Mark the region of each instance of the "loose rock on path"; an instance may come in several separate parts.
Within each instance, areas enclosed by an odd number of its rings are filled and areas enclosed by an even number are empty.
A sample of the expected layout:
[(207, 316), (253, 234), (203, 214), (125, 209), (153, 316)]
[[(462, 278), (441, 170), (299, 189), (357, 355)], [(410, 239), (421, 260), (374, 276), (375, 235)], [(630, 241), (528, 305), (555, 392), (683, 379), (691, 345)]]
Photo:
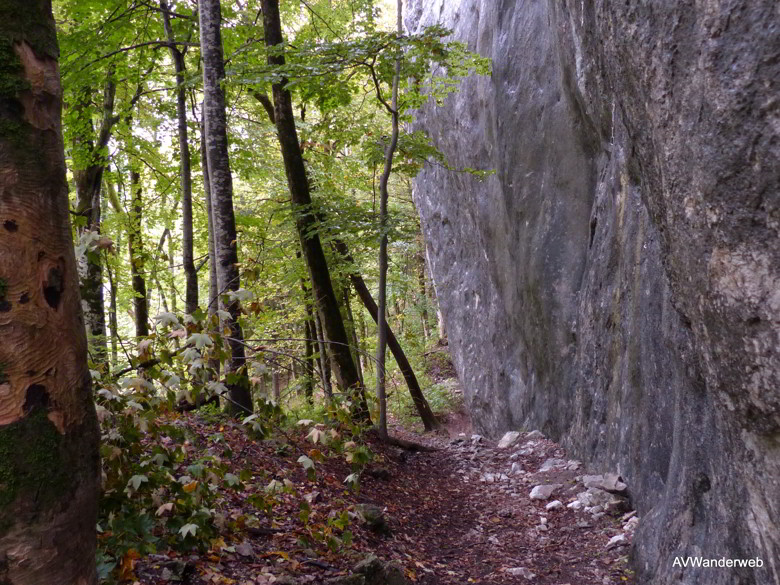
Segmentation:
[[(388, 502), (388, 512), (393, 520), (394, 539), (378, 543), (377, 554), (389, 557), (408, 556), (412, 559), (417, 583), (435, 585), (475, 583), (483, 585), (521, 583), (585, 585), (631, 583), (634, 578), (627, 564), (628, 544), (638, 521), (630, 511), (627, 499), (621, 496), (627, 487), (614, 475), (590, 476), (589, 485), (600, 483), (615, 489), (611, 493), (597, 487), (584, 487), (580, 462), (567, 459), (564, 449), (535, 432), (502, 438), (501, 446), (480, 436), (463, 434), (453, 439), (430, 438), (439, 451), (411, 455), (396, 466), (392, 482), (367, 488)], [(416, 509), (409, 498), (415, 493), (420, 497)]]

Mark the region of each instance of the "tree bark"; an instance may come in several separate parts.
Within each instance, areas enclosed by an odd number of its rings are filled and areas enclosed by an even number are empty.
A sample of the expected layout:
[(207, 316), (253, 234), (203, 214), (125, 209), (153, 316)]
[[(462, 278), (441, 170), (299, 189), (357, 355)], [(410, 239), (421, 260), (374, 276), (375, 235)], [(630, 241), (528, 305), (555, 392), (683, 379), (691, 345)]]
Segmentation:
[(311, 309), (307, 303), (306, 310), (307, 315), (304, 324), (304, 332), (305, 344), (304, 349), (305, 353), (304, 378), (303, 390), (306, 398), (309, 403), (313, 403), (314, 373), (314, 345), (316, 338), (316, 332), (313, 325), (313, 314)]
[[(199, 14), (204, 84), (204, 122), (214, 230), (215, 252), (220, 295), (240, 289), (237, 247), (237, 237), (233, 204), (233, 192), (228, 150), (227, 129), (224, 94), (221, 84), (225, 77), (221, 29), (221, 14), (219, 0), (199, 0)], [(225, 309), (230, 316), (224, 324), (231, 330), (228, 343), (232, 354), (226, 366), (226, 384), (229, 390), (230, 408), (235, 413), (252, 412), (253, 408), (248, 376), (245, 366), (245, 352), (242, 329), (239, 322), (240, 302), (236, 298), (225, 305)]]
[(131, 273), (132, 287), (134, 294), (133, 302), (134, 306), (136, 338), (148, 336), (149, 332), (148, 324), (149, 320), (148, 303), (144, 268), (142, 228), (142, 216), (143, 212), (142, 189), (139, 172), (131, 169), (131, 208), (128, 220), (128, 244)]
[(216, 255), (214, 241), (214, 228), (212, 202), (206, 150), (205, 144), (205, 130), (203, 122), (201, 125), (201, 144), (203, 185), (207, 210), (208, 226), (208, 246), (209, 268), (209, 283), (208, 314), (214, 314), (219, 308), (219, 290)]
[[(110, 75), (104, 86), (101, 121), (96, 136), (81, 137), (77, 142), (83, 143), (88, 152), (88, 165), (82, 169), (74, 169), (73, 173), (77, 194), (76, 210), (78, 214), (87, 219), (85, 225), (78, 230), (80, 234), (90, 231), (100, 231), (102, 179), (106, 165), (105, 151), (111, 136), (112, 130), (118, 119), (114, 114), (116, 86)], [(86, 254), (79, 260), (79, 271), (83, 313), (90, 344), (99, 360), (106, 357), (106, 329), (103, 282), (103, 269), (99, 258), (89, 260)], [(82, 103), (76, 105), (80, 114), (91, 117), (83, 124), (92, 131), (91, 114), (87, 105), (88, 95), (82, 95)]]
[[(416, 409), (424, 425), (426, 431), (434, 430), (439, 424), (422, 392), (413, 369), (393, 331), (386, 322), (387, 338), (387, 343), (404, 378)], [(374, 321), (378, 323), (378, 307), (362, 277), (354, 269), (354, 261), (346, 245), (343, 241), (336, 239), (332, 243), (334, 248), (350, 266), (349, 278), (358, 296)]]
[(72, 243), (61, 121), (62, 98), (57, 61), (58, 49), (50, 2), (6, 1), (0, 23), (0, 58), (3, 64), (3, 81), (0, 93), (0, 234), (0, 450), (0, 583), (19, 585), (54, 583), (65, 585), (96, 585), (95, 552), (99, 481), (98, 430), (87, 363), (87, 343), (80, 305), (78, 271)]
[[(109, 279), (110, 291), (109, 326), (110, 326), (111, 368), (112, 370), (117, 367), (118, 361), (118, 329), (117, 306), (117, 283), (113, 277), (111, 268), (107, 263), (106, 270)], [(120, 242), (117, 240), (116, 246), (120, 247)]]
[(171, 25), (169, 9), (166, 0), (160, 0), (160, 4), (166, 36), (169, 43), (169, 49), (174, 65), (176, 82), (177, 114), (180, 169), (180, 191), (182, 207), (182, 249), (183, 267), (186, 279), (185, 306), (185, 311), (190, 314), (194, 313), (198, 306), (198, 277), (193, 258), (193, 230), (191, 160), (188, 135), (185, 78), (185, 68), (184, 53), (175, 44), (175, 39)]
[(421, 309), (420, 313), (423, 336), (423, 339), (426, 345), (430, 337), (430, 334), (428, 322), (428, 313), (427, 308), (428, 302), (428, 298), (426, 290), (425, 271), (425, 260), (424, 251), (421, 249), (418, 253), (416, 258), (417, 264), (417, 269), (419, 298), (419, 302), (421, 305)]
[(272, 382), (273, 398), (276, 403), (279, 404), (281, 397), (281, 378), (280, 373), (275, 367), (272, 372)]
[[(366, 421), (370, 420), (364, 388), (360, 382), (357, 369), (351, 354), (349, 341), (333, 287), (325, 256), (315, 224), (316, 220), (313, 214), (309, 183), (295, 124), (290, 92), (286, 88), (287, 79), (272, 85), (274, 105), (274, 116), (298, 231), (310, 276), (325, 337), (331, 343), (329, 348), (337, 368), (336, 374), (340, 387), (356, 399), (358, 408), (356, 412), (357, 418)], [(285, 65), (285, 57), (278, 50), (283, 43), (278, 0), (261, 0), (266, 47), (277, 49), (268, 54), (268, 62), (272, 67)]]
[(349, 288), (349, 285), (346, 285), (343, 290), (344, 304), (346, 311), (348, 326), (348, 330), (351, 340), (351, 347), (361, 384), (365, 385), (360, 359), (360, 347), (357, 332), (357, 328), (351, 307)]
[[(311, 294), (306, 285), (305, 279), (301, 278), (301, 287), (303, 294), (305, 310), (304, 329), (304, 334), (305, 344), (304, 349), (305, 353), (304, 384), (304, 393), (309, 403), (313, 403), (314, 377), (315, 370), (314, 361), (314, 355), (315, 351), (314, 346), (318, 341), (314, 312), (311, 301)], [(301, 253), (297, 252), (297, 257), (300, 258)]]
[(331, 372), (329, 354), (329, 349), (327, 345), (319, 313), (315, 311), (315, 326), (319, 352), (319, 363), (321, 375), (323, 382), (324, 391), (327, 399), (331, 400), (333, 397), (333, 391), (331, 381)]
[[(389, 109), (392, 121), (392, 130), (390, 143), (386, 148), (383, 173), (380, 178), (380, 245), (378, 258), (379, 268), (378, 312), (377, 323), (378, 328), (376, 393), (378, 398), (380, 411), (377, 429), (380, 438), (387, 439), (388, 435), (387, 422), (386, 385), (385, 359), (387, 342), (386, 303), (386, 284), (388, 265), (387, 249), (388, 245), (387, 227), (388, 183), (392, 168), (393, 157), (397, 146), (399, 134), (398, 94), (400, 78), (401, 58), (400, 53), (396, 56), (392, 89), (391, 103)], [(397, 33), (399, 37), (403, 34), (402, 17), (402, 0), (397, 1)], [(380, 91), (378, 84), (376, 90)]]

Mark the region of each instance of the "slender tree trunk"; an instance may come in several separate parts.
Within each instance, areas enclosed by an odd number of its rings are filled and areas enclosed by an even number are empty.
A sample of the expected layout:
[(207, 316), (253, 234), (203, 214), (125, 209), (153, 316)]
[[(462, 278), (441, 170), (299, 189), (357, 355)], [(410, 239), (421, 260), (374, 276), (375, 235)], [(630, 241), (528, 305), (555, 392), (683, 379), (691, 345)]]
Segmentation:
[[(393, 331), (386, 322), (387, 343), (403, 376), (416, 409), (427, 431), (431, 431), (437, 427), (438, 423), (421, 389), (413, 369)], [(358, 296), (374, 321), (378, 323), (378, 307), (372, 296), (368, 287), (362, 278), (354, 269), (354, 261), (346, 245), (343, 241), (337, 239), (332, 242), (334, 248), (350, 267), (350, 280)]]
[[(273, 85), (274, 115), (293, 207), (296, 214), (296, 224), (311, 279), (324, 334), (331, 343), (330, 351), (337, 366), (337, 378), (341, 387), (350, 394), (354, 393), (358, 403), (357, 417), (368, 422), (370, 418), (364, 392), (349, 346), (349, 341), (333, 287), (325, 256), (315, 224), (316, 219), (311, 212), (310, 187), (296, 129), (290, 92), (286, 89), (286, 78)], [(285, 57), (278, 50), (283, 43), (278, 0), (261, 0), (266, 47), (278, 49), (269, 52), (268, 62), (272, 67), (285, 65)]]
[(214, 314), (219, 308), (218, 292), (219, 290), (216, 255), (214, 243), (214, 233), (213, 212), (211, 198), (211, 192), (205, 144), (205, 132), (203, 124), (201, 124), (201, 144), (203, 183), (208, 221), (208, 246), (209, 268), (209, 287), (208, 310), (209, 314)]
[(281, 381), (280, 374), (278, 370), (274, 368), (272, 371), (272, 382), (273, 398), (277, 405), (280, 401), (281, 395)]
[(420, 313), (421, 317), (421, 322), (424, 342), (427, 345), (430, 335), (428, 320), (428, 313), (427, 309), (428, 303), (428, 296), (426, 291), (425, 270), (425, 258), (424, 253), (421, 249), (417, 256), (417, 269), (419, 298), (419, 302), (422, 308)]
[(349, 288), (348, 284), (344, 289), (343, 294), (347, 317), (349, 334), (351, 338), (351, 347), (361, 384), (365, 385), (360, 360), (360, 349), (356, 324), (351, 307)]
[[(379, 401), (380, 415), (377, 429), (380, 437), (386, 440), (388, 436), (387, 423), (387, 415), (385, 358), (387, 341), (386, 306), (386, 284), (388, 264), (387, 249), (388, 245), (387, 226), (388, 183), (391, 171), (394, 154), (397, 146), (399, 133), (398, 92), (400, 79), (401, 57), (400, 53), (396, 56), (390, 110), (392, 121), (392, 131), (390, 143), (386, 148), (383, 172), (380, 179), (380, 232), (379, 271), (378, 314), (377, 322), (378, 332), (377, 357), (377, 372), (376, 393)], [(402, 0), (397, 1), (397, 32), (399, 36), (403, 34), (402, 17)]]
[[(217, 276), (221, 293), (236, 291), (240, 288), (238, 266), (237, 237), (233, 204), (233, 192), (228, 150), (227, 130), (224, 93), (221, 84), (225, 77), (221, 29), (221, 14), (219, 0), (199, 0), (199, 13), (204, 82), (204, 111), (205, 137), (212, 205)], [(231, 356), (226, 366), (226, 380), (232, 409), (235, 413), (253, 411), (249, 381), (245, 366), (245, 352), (242, 329), (239, 322), (240, 302), (234, 299), (224, 307), (230, 316), (225, 324), (230, 330), (229, 344)]]
[(366, 341), (368, 337), (365, 319), (364, 319), (362, 311), (358, 311), (358, 319), (360, 327), (360, 340), (361, 358), (363, 370), (373, 374), (372, 360), (368, 358), (368, 349)]
[[(117, 285), (116, 280), (113, 276), (110, 265), (106, 263), (106, 271), (109, 279), (110, 291), (109, 326), (110, 326), (111, 369), (116, 368), (118, 363), (118, 333), (117, 304)], [(120, 249), (121, 243), (120, 241), (121, 231), (116, 243), (117, 249)]]
[(319, 352), (319, 362), (325, 395), (330, 401), (333, 397), (333, 391), (331, 381), (331, 373), (328, 343), (327, 345), (319, 313), (315, 311), (315, 323)]
[(185, 68), (184, 54), (174, 43), (175, 39), (170, 20), (170, 14), (166, 0), (160, 0), (164, 26), (171, 56), (174, 64), (176, 81), (177, 113), (180, 171), (180, 187), (182, 207), (182, 247), (183, 267), (186, 279), (185, 306), (185, 311), (190, 314), (194, 313), (198, 305), (198, 278), (193, 259), (192, 181), (191, 176), (191, 161), (188, 135), (185, 78)]
[(139, 171), (131, 170), (131, 208), (128, 220), (128, 243), (134, 301), (135, 323), (136, 337), (143, 337), (149, 334), (148, 324), (149, 316), (146, 282), (144, 276), (143, 242), (142, 235), (142, 218), (143, 212), (142, 189)]
[(313, 314), (311, 309), (307, 303), (306, 310), (307, 315), (304, 324), (305, 352), (304, 383), (303, 388), (305, 397), (309, 403), (313, 403), (314, 373), (314, 345), (316, 338), (316, 332), (313, 325)]
[[(118, 120), (114, 115), (114, 108), (116, 88), (115, 82), (109, 77), (104, 86), (101, 121), (96, 137), (81, 138), (76, 140), (87, 148), (89, 164), (86, 168), (73, 170), (77, 194), (77, 212), (86, 219), (86, 223), (79, 233), (100, 232), (102, 179), (106, 164), (104, 152), (110, 139), (113, 127)], [(90, 344), (98, 360), (106, 358), (106, 331), (102, 264), (99, 257), (88, 258), (86, 254), (79, 262), (79, 272), (83, 314)], [(80, 113), (89, 116), (91, 112), (86, 104), (77, 104)], [(84, 126), (92, 130), (92, 118), (84, 121)], [(90, 97), (84, 94), (83, 101), (87, 101)]]
[(98, 426), (91, 395), (91, 380), (87, 364), (87, 343), (80, 304), (77, 266), (72, 241), (61, 122), (62, 98), (57, 61), (58, 49), (50, 2), (5, 1), (0, 22), (0, 56), (3, 66), (0, 100), (0, 213), (3, 229), (0, 238), (0, 300), (3, 312), (0, 321), (0, 560), (0, 583), (19, 585), (54, 583), (65, 585), (97, 585), (95, 562), (97, 509), (99, 486)]

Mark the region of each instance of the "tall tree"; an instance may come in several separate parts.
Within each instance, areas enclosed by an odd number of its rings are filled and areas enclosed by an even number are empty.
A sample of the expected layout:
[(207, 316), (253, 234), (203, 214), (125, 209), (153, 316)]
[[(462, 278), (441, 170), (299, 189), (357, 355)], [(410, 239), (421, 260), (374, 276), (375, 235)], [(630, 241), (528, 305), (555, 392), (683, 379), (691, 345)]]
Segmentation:
[(0, 292), (3, 296), (0, 323), (0, 547), (0, 583), (23, 585), (58, 583), (65, 585), (96, 585), (95, 560), (98, 484), (99, 479), (98, 434), (87, 361), (87, 345), (80, 307), (77, 267), (72, 243), (61, 122), (61, 92), (57, 60), (58, 50), (51, 4), (46, 0), (6, 0), (0, 7), (0, 217)]
[[(296, 225), (312, 284), (324, 335), (330, 345), (329, 350), (336, 364), (339, 385), (348, 392), (355, 393), (358, 403), (358, 417), (364, 419), (369, 419), (364, 391), (350, 349), (350, 343), (330, 276), (325, 255), (316, 227), (316, 218), (313, 212), (309, 181), (296, 128), (291, 96), (287, 87), (287, 80), (283, 78), (272, 85), (274, 108), (274, 118), (284, 163), (288, 185), (295, 214)], [(284, 66), (283, 41), (278, 0), (261, 0), (265, 41), (268, 51), (268, 64), (273, 67)]]
[[(392, 131), (390, 141), (386, 148), (383, 172), (380, 179), (380, 226), (379, 271), (378, 310), (377, 324), (378, 332), (377, 355), (377, 372), (376, 393), (379, 401), (380, 413), (378, 424), (379, 437), (388, 438), (387, 419), (385, 361), (387, 341), (386, 306), (386, 285), (388, 262), (387, 208), (389, 196), (388, 183), (392, 168), (393, 159), (398, 142), (399, 132), (399, 122), (398, 99), (401, 65), (401, 54), (400, 49), (395, 60), (395, 66), (392, 87), (391, 104), (382, 101), (390, 114), (392, 121)], [(399, 37), (403, 34), (402, 15), (402, 0), (397, 1), (397, 33)]]
[[(233, 187), (229, 160), (224, 92), (221, 84), (225, 77), (221, 29), (221, 14), (219, 0), (199, 0), (199, 12), (204, 92), (204, 118), (206, 150), (210, 188), (217, 274), (221, 294), (238, 291), (240, 287), (237, 247), (237, 237), (233, 201)], [(245, 365), (245, 350), (242, 330), (239, 322), (240, 306), (239, 299), (233, 296), (225, 307), (229, 316), (225, 324), (230, 330), (229, 345), (232, 354), (226, 368), (226, 381), (233, 410), (252, 411), (252, 402), (247, 371)]]
[(177, 124), (179, 148), (180, 189), (182, 213), (182, 251), (183, 267), (186, 279), (185, 306), (185, 311), (190, 314), (194, 313), (198, 305), (198, 278), (193, 256), (192, 180), (191, 173), (191, 160), (188, 134), (185, 77), (185, 56), (186, 46), (180, 49), (176, 42), (171, 21), (169, 8), (166, 0), (160, 0), (160, 5), (163, 17), (164, 28), (169, 45), (169, 50), (174, 64), (176, 84), (177, 114)]

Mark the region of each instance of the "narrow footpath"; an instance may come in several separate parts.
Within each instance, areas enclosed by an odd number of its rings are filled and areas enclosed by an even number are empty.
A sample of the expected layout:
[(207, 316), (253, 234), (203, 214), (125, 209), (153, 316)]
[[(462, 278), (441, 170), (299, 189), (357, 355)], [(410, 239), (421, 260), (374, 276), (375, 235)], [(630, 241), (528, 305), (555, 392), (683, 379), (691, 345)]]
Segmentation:
[[(188, 555), (169, 551), (134, 561), (127, 572), (131, 584), (236, 585), (467, 585), (531, 584), (546, 585), (615, 585), (635, 582), (626, 560), (637, 520), (625, 495), (627, 488), (616, 475), (586, 475), (580, 463), (569, 459), (563, 449), (537, 432), (507, 434), (499, 443), (472, 433), (463, 414), (448, 425), (451, 436), (413, 433), (395, 425), (393, 435), (433, 447), (433, 451), (411, 452), (375, 442), (369, 444), (376, 459), (363, 471), (358, 492), (345, 488), (344, 479), (352, 470), (342, 457), (326, 457), (316, 463), (316, 478), (306, 474), (297, 461), (301, 453), (314, 454), (304, 432), (286, 436), (285, 441), (250, 441), (238, 424), (207, 422), (195, 414), (177, 420), (194, 434), (191, 444), (194, 457), (214, 450), (214, 432), (232, 448), (235, 473), (251, 469), (252, 477), (241, 490), (220, 502), (217, 511), (222, 529), (208, 551), (193, 551)], [(251, 503), (266, 492), (269, 479), (287, 487), (277, 498), (272, 511), (260, 511)], [(375, 564), (382, 576), (370, 577)], [(303, 508), (309, 510), (305, 522), (300, 515)]]
[[(421, 553), (415, 562), (417, 583), (435, 585), (473, 583), (485, 585), (519, 583), (561, 585), (632, 584), (633, 576), (627, 565), (628, 547), (638, 520), (623, 495), (627, 487), (613, 475), (585, 476), (580, 462), (568, 459), (564, 450), (537, 431), (506, 434), (501, 445), (475, 434), (461, 433), (453, 438), (428, 440), (438, 451), (413, 454), (396, 466), (394, 481), (372, 487), (387, 503), (388, 515), (397, 522), (396, 540), (383, 542), (378, 548), (379, 553), (393, 558), (399, 552), (414, 558), (413, 550)], [(420, 503), (411, 510), (407, 504), (417, 494)], [(406, 438), (421, 441), (420, 437), (407, 434)], [(411, 551), (405, 551), (403, 542), (409, 542)]]

